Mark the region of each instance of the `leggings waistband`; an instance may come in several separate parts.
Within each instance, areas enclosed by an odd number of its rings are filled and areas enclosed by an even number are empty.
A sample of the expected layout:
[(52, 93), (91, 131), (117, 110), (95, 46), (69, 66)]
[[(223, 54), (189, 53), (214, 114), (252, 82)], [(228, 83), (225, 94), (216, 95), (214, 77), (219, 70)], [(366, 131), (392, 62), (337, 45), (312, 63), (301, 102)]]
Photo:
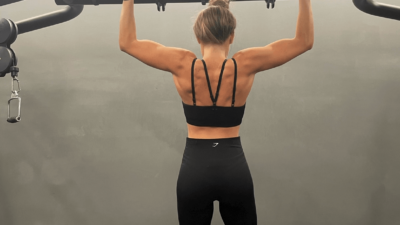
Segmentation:
[(237, 146), (241, 146), (241, 141), (240, 136), (238, 137), (227, 138), (213, 139), (199, 139), (191, 138), (187, 137), (186, 144), (188, 146), (196, 146), (205, 148), (223, 146), (230, 146), (234, 145)]
[(227, 159), (243, 155), (243, 149), (241, 143), (240, 137), (235, 137), (233, 138), (211, 139), (199, 139), (187, 138), (186, 146), (185, 148), (184, 155), (187, 159), (198, 160), (205, 160), (213, 158), (214, 159)]

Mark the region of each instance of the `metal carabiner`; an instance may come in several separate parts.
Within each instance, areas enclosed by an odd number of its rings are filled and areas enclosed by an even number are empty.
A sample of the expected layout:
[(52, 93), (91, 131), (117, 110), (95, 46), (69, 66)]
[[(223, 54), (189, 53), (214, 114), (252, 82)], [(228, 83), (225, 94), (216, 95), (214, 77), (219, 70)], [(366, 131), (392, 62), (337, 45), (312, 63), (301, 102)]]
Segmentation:
[[(12, 81), (12, 92), (10, 100), (8, 102), (8, 115), (7, 122), (11, 123), (15, 123), (21, 121), (21, 97), (19, 97), (18, 93), (21, 91), (19, 81), (17, 77), (18, 76), (13, 76)], [(10, 110), (11, 101), (18, 99), (18, 112), (17, 116), (13, 117), (11, 117), (11, 108)], [(15, 90), (14, 86), (15, 80), (18, 84), (18, 90)]]

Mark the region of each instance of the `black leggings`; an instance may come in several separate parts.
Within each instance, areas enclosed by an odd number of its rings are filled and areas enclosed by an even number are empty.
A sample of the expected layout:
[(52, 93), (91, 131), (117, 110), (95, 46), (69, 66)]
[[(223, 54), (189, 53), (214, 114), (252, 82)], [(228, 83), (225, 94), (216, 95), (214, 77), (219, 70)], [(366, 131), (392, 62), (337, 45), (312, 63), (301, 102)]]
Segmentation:
[(179, 225), (210, 225), (212, 219), (214, 208), (213, 201), (219, 201), (219, 207), (222, 219), (226, 225), (257, 225), (257, 219), (253, 183), (250, 171), (241, 145), (240, 136), (235, 138), (217, 139), (197, 139), (187, 138), (187, 140), (177, 183), (177, 196)]

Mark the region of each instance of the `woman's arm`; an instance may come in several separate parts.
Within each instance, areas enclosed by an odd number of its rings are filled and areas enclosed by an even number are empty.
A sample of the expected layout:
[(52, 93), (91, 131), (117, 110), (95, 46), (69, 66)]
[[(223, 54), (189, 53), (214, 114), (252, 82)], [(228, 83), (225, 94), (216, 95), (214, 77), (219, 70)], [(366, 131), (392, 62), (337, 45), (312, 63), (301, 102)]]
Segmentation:
[(312, 11), (311, 2), (310, 0), (299, 0), (299, 12), (297, 26), (296, 33), (296, 37), (294, 37), (304, 41), (305, 41), (306, 45), (311, 47), (312, 48), (314, 41), (314, 27)]
[(147, 65), (161, 70), (170, 72), (176, 75), (178, 70), (182, 67), (182, 61), (189, 51), (181, 48), (167, 47), (163, 45), (153, 41), (149, 40), (138, 40), (136, 33), (136, 28), (134, 16), (134, 0), (124, 0), (121, 14), (120, 23), (120, 27), (119, 42), (120, 50), (134, 57)]
[(307, 51), (312, 49), (314, 41), (314, 29), (311, 2), (310, 0), (299, 0), (299, 12), (295, 37), (290, 39), (282, 39), (263, 47), (255, 47), (242, 50), (235, 54), (234, 58), (243, 62), (243, 67), (247, 70), (249, 74), (253, 74), (274, 68), (282, 65), (286, 63)]
[(122, 47), (126, 45), (126, 44), (137, 40), (136, 31), (136, 27), (134, 15), (134, 0), (124, 0), (120, 19), (120, 27), (119, 40), (119, 44), (122, 51)]

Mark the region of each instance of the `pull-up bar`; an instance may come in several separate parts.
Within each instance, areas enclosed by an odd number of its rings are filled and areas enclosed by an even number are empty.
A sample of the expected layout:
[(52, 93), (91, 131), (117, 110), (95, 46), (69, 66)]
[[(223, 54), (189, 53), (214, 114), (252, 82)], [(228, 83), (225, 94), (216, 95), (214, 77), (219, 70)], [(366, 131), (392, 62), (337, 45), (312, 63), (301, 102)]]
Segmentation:
[(378, 3), (373, 0), (353, 0), (354, 5), (359, 9), (364, 12), (373, 15), (377, 16), (391, 19), (400, 20), (400, 7), (397, 6), (380, 3)]
[[(113, 4), (122, 4), (124, 0), (55, 0), (56, 5), (94, 5)], [(209, 2), (209, 0), (163, 0), (164, 2), (169, 3), (186, 3), (199, 2), (204, 3), (204, 4)], [(135, 0), (134, 3), (137, 4), (147, 4), (156, 3), (157, 0)], [(274, 4), (277, 0), (265, 0), (266, 2), (270, 4)], [(265, 1), (263, 0), (230, 0), (233, 1)]]
[(81, 14), (83, 7), (82, 5), (72, 5), (60, 10), (35, 17), (20, 21), (16, 22), (16, 24), (18, 28), (18, 34), (21, 34), (32, 31), (51, 26), (71, 20)]
[(68, 21), (78, 16), (83, 10), (83, 6), (81, 5), (72, 5), (60, 10), (46, 14), (31, 18), (21, 21), (16, 22), (16, 24), (18, 28), (18, 34), (20, 34), (47, 27), (51, 26)]
[[(122, 4), (123, 0), (55, 0), (56, 4), (59, 5), (93, 5), (116, 4)], [(158, 11), (160, 11), (160, 7), (162, 7), (162, 10), (165, 11), (165, 7), (167, 3), (186, 3), (201, 2), (203, 6), (204, 5), (210, 1), (208, 0), (135, 0), (134, 3), (137, 4), (156, 4), (157, 6)], [(267, 4), (267, 8), (270, 8), (270, 5), (274, 8), (276, 0), (230, 0), (233, 1), (265, 1)]]
[(3, 6), (8, 4), (15, 3), (23, 0), (0, 0), (0, 6)]

